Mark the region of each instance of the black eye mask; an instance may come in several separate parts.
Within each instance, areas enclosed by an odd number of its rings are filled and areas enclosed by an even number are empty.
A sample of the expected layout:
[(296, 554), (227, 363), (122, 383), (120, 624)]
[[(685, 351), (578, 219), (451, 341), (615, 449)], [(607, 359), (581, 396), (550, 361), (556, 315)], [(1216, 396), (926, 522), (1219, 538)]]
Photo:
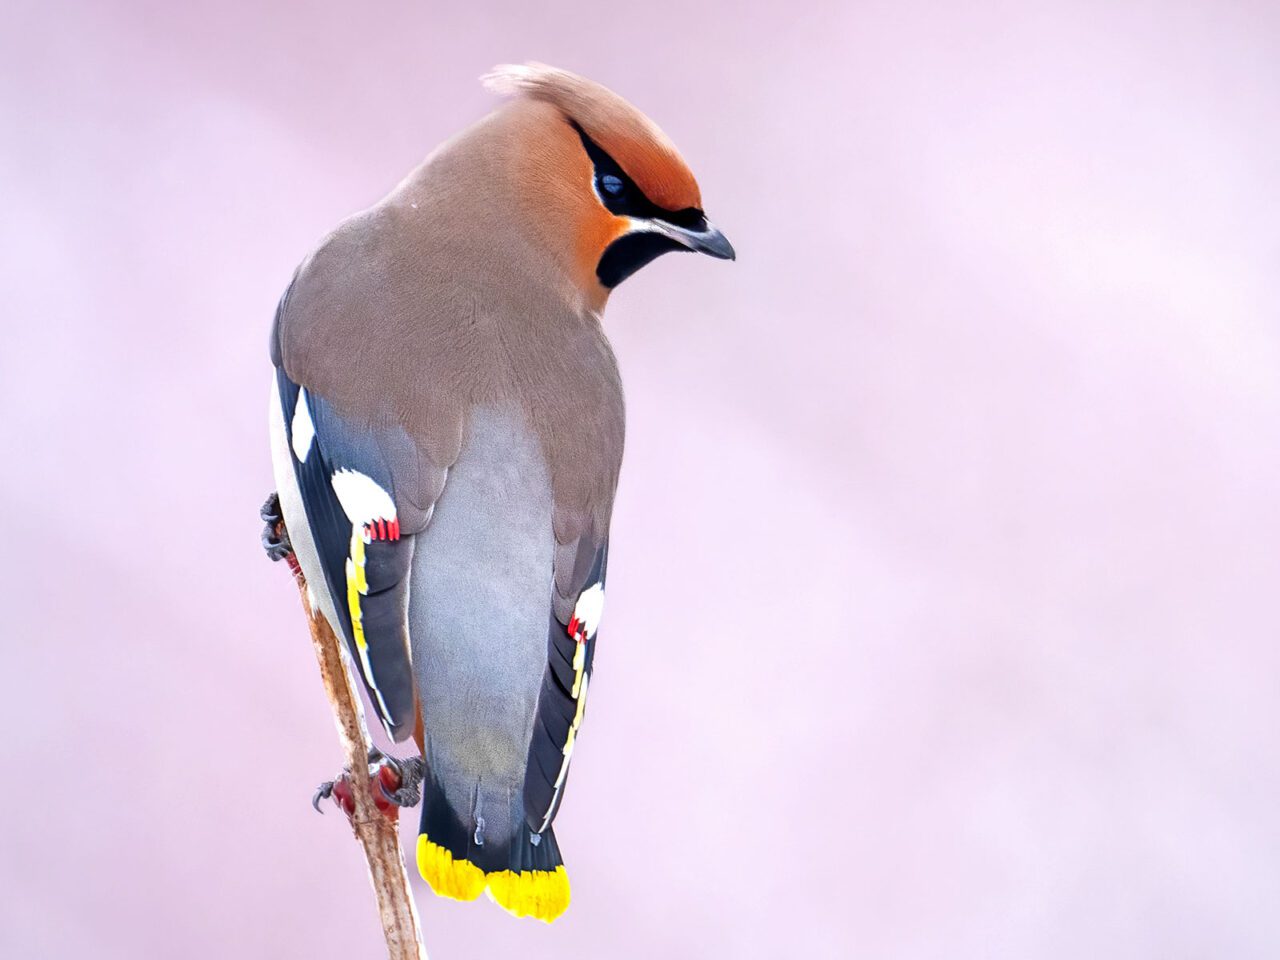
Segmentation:
[(705, 220), (702, 210), (691, 207), (676, 211), (667, 210), (650, 201), (635, 183), (612, 157), (590, 138), (577, 122), (569, 121), (580, 137), (586, 151), (594, 166), (596, 191), (605, 207), (614, 214), (642, 219), (660, 219), (682, 227), (695, 228)]
[[(705, 228), (706, 220), (701, 210), (692, 207), (677, 211), (667, 210), (652, 202), (609, 154), (593, 141), (577, 123), (570, 121), (577, 132), (594, 167), (596, 192), (605, 208), (616, 215), (642, 220), (661, 220), (671, 224), (691, 229)], [(612, 288), (662, 254), (674, 251), (688, 251), (686, 246), (661, 233), (641, 230), (629, 233), (611, 243), (602, 256), (597, 266), (597, 277), (606, 288)]]

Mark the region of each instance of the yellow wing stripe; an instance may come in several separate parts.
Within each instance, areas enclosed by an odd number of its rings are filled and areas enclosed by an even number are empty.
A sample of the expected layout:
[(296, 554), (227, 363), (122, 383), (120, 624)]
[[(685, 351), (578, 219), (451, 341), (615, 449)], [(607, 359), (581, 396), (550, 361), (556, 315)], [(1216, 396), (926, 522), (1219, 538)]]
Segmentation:
[(374, 695), (384, 725), (390, 731), (387, 725), (391, 712), (377, 684), (369, 654), (369, 649), (362, 622), (361, 597), (368, 594), (368, 584), (366, 574), (366, 541), (363, 527), (354, 524), (346, 566), (347, 600), (353, 635), (363, 673)]
[(367, 649), (367, 642), (363, 630), (360, 597), (367, 594), (368, 588), (365, 567), (365, 545), (361, 527), (353, 527), (349, 556), (346, 567), (347, 583), (347, 598), (354, 639), (360, 651)]

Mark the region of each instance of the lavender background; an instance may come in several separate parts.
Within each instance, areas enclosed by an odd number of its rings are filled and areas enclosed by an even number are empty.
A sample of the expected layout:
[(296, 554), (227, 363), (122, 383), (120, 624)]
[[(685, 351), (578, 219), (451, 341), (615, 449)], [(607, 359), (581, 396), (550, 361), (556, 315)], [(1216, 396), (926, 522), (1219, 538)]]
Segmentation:
[(296, 262), (332, 224), (378, 197), (437, 143), (494, 105), (474, 79), (495, 62), (540, 58), (607, 82), (663, 124), (699, 176), (709, 212), (739, 247), (738, 264), (669, 256), (621, 287), (607, 318), (629, 391), (629, 447), (616, 514), (609, 598), (590, 713), (557, 829), (575, 887), (571, 911), (552, 928), (418, 893), (432, 957), (1275, 957), (1280, 950), (1280, 806), (1278, 800), (1280, 509), (1280, 11), (1271, 3), (474, 3), (10, 2), (0, 16), (0, 501), (4, 518), (0, 954), (6, 957), (377, 957), (379, 934), (358, 851), (337, 816), (314, 817), (306, 800), (339, 758), (291, 583), (260, 554), (256, 509), (271, 485), (265, 422), (269, 317)]

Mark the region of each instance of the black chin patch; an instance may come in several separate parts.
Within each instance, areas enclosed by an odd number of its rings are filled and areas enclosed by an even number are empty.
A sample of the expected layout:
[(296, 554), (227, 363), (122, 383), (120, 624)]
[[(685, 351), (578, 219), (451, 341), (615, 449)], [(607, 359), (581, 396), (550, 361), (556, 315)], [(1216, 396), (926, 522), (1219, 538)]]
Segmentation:
[(596, 272), (599, 280), (607, 288), (613, 288), (641, 268), (664, 253), (688, 249), (681, 244), (667, 236), (656, 232), (642, 231), (627, 234), (616, 240), (607, 247), (598, 264)]

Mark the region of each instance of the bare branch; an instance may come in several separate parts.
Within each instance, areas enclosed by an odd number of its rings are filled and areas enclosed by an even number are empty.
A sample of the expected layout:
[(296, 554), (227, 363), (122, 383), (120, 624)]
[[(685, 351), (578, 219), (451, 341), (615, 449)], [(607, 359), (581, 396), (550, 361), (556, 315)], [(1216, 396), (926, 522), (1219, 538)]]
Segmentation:
[(346, 665), (340, 643), (326, 619), (312, 611), (304, 578), (299, 571), (295, 576), (309, 624), (310, 632), (326, 693), (330, 703), (346, 761), (355, 808), (352, 820), (354, 831), (364, 850), (386, 940), (389, 960), (426, 960), (419, 921), (404, 867), (396, 824), (375, 807), (367, 772), (370, 742), (366, 732), (360, 700)]

